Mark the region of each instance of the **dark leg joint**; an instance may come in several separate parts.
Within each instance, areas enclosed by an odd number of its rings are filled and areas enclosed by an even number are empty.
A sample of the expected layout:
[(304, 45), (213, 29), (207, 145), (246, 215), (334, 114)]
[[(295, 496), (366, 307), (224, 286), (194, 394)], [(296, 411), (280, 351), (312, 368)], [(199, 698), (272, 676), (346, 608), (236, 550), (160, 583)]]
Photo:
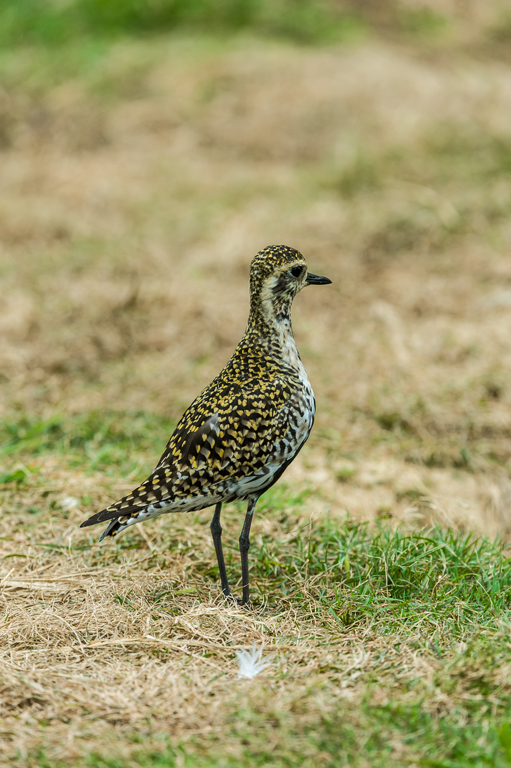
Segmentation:
[(223, 530), (219, 520), (214, 517), (211, 522), (210, 527), (211, 533), (213, 537), (220, 536), (221, 536), (222, 530)]

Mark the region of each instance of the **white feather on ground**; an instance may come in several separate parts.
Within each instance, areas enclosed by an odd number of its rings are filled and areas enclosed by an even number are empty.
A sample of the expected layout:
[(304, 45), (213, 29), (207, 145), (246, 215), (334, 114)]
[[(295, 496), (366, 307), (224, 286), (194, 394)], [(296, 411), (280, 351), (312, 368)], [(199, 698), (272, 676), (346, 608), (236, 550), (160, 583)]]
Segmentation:
[(273, 656), (263, 660), (262, 657), (264, 646), (263, 644), (259, 649), (254, 642), (250, 651), (243, 650), (235, 653), (238, 659), (239, 670), (238, 673), (238, 679), (252, 679), (269, 666), (273, 665)]

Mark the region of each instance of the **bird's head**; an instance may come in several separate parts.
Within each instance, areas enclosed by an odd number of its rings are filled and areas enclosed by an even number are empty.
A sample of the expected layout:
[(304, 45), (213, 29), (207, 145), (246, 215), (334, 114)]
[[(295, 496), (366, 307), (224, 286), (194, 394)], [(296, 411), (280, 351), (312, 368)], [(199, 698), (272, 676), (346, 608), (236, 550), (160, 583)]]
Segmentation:
[(289, 320), (292, 302), (297, 293), (308, 285), (320, 285), (332, 283), (330, 279), (312, 274), (307, 272), (307, 264), (302, 254), (295, 249), (284, 245), (264, 247), (252, 260), (250, 272), (250, 314), (253, 322), (262, 321), (271, 326), (283, 321)]

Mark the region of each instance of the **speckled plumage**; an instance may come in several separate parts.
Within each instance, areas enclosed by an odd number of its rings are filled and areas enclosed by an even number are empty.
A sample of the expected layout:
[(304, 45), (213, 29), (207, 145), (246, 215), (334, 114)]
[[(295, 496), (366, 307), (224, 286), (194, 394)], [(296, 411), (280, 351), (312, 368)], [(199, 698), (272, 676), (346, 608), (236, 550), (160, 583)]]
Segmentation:
[[(244, 528), (249, 527), (256, 499), (275, 482), (302, 447), (312, 428), (315, 410), (314, 395), (296, 347), (291, 327), (290, 312), (293, 298), (305, 285), (330, 283), (329, 279), (307, 274), (304, 257), (297, 250), (284, 246), (271, 246), (258, 253), (252, 262), (250, 273), (250, 313), (246, 331), (227, 365), (190, 405), (176, 427), (155, 469), (148, 479), (129, 494), (82, 523), (82, 527), (110, 520), (101, 538), (117, 535), (131, 525), (170, 512), (197, 510), (217, 504), (212, 530), (218, 557), (224, 593), (229, 594), (220, 542), (220, 504), (235, 499), (247, 499), (250, 505)], [(244, 581), (243, 603), (248, 602), (248, 567)], [(245, 538), (248, 546), (248, 529)]]

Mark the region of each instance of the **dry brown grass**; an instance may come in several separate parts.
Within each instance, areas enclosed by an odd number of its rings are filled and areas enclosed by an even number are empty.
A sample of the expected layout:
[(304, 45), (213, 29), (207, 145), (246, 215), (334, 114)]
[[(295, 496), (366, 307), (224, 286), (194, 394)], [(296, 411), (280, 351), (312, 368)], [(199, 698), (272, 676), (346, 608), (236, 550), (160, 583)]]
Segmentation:
[[(318, 399), (315, 434), (286, 477), (291, 486), (313, 488), (309, 510), (297, 512), (297, 525), (306, 525), (310, 512), (364, 520), (389, 517), (410, 527), (435, 523), (510, 538), (511, 284), (510, 175), (502, 169), (511, 147), (511, 79), (504, 59), (372, 41), (352, 48), (309, 50), (245, 39), (227, 43), (179, 39), (153, 43), (117, 43), (91, 72), (22, 81), (23, 61), (6, 70), (2, 108), (8, 117), (0, 173), (0, 372), (3, 384), (0, 411), (7, 421), (29, 414), (80, 413), (96, 409), (147, 410), (175, 419), (225, 362), (243, 331), (247, 313), (247, 277), (250, 258), (268, 243), (284, 242), (302, 250), (312, 271), (332, 277), (331, 288), (301, 294), (294, 308), (295, 334)], [(74, 550), (70, 543), (87, 545), (88, 533), (77, 530), (83, 516), (132, 483), (70, 467), (64, 455), (32, 461), (37, 474), (21, 487), (6, 486), (1, 508), (2, 602), (1, 654), (3, 758), (35, 765), (33, 750), (44, 743), (53, 759), (70, 763), (92, 748), (130, 754), (129, 732), (156, 744), (162, 730), (173, 735), (216, 733), (244, 695), (257, 708), (261, 690), (237, 682), (234, 650), (255, 641), (280, 648), (267, 689), (283, 712), (302, 711), (305, 719), (322, 708), (321, 671), (328, 668), (337, 695), (348, 703), (357, 698), (356, 669), (375, 663), (386, 639), (365, 632), (314, 629), (314, 597), (299, 610), (284, 598), (279, 613), (245, 614), (224, 605), (212, 580), (196, 572), (198, 560), (166, 548), (164, 530), (176, 525), (174, 539), (196, 540), (209, 569), (214, 560), (206, 526), (190, 519), (159, 521), (140, 532), (136, 549), (111, 558), (107, 548)], [(436, 664), (402, 645), (403, 675), (428, 677)], [(146, 598), (164, 583), (169, 593), (160, 612)], [(64, 512), (64, 497), (88, 498), (88, 508)], [(256, 521), (255, 536), (272, 535), (272, 516)], [(4, 461), (6, 472), (18, 466), (19, 458)], [(64, 547), (57, 552), (44, 547), (53, 540)], [(158, 612), (157, 640), (151, 627)], [(151, 464), (163, 447), (155, 444)], [(129, 607), (114, 596), (129, 596)], [(26, 509), (39, 509), (37, 521)]]
[[(323, 700), (325, 681), (336, 690), (335, 698), (347, 707), (365, 694), (365, 685), (356, 686), (360, 670), (372, 671), (388, 641), (368, 626), (340, 633), (336, 615), (316, 623), (318, 609), (313, 580), (297, 574), (297, 584), (305, 597), (297, 605), (292, 594), (260, 612), (248, 613), (225, 604), (212, 580), (196, 575), (205, 565), (210, 571), (215, 561), (207, 527), (199, 524), (200, 515), (179, 517), (172, 531), (172, 546), (165, 537), (165, 526), (160, 520), (146, 533), (142, 528), (135, 538), (135, 551), (107, 551), (99, 544), (75, 548), (84, 538), (78, 527), (84, 513), (79, 509), (67, 510), (66, 493), (103, 495), (100, 477), (66, 473), (53, 462), (44, 462), (40, 468), (47, 485), (34, 481), (6, 496), (1, 531), (3, 545), (1, 653), (2, 735), (0, 754), (5, 761), (16, 755), (21, 764), (39, 765), (38, 750), (43, 744), (51, 764), (60, 759), (66, 765), (93, 750), (127, 759), (141, 738), (145, 749), (162, 750), (162, 735), (178, 738), (221, 733), (227, 719), (240, 716), (249, 706), (266, 713), (270, 694), (272, 708), (283, 718), (292, 714), (305, 723), (316, 717)], [(238, 680), (234, 651), (249, 647), (254, 642), (279, 653), (273, 665), (258, 680), (257, 685)], [(402, 661), (401, 678), (411, 680), (427, 664), (405, 641), (399, 651)], [(27, 522), (27, 512), (49, 489), (60, 501), (60, 514), (43, 512), (35, 522)], [(261, 516), (254, 525), (253, 545), (271, 537), (277, 521)], [(233, 528), (237, 515), (227, 512), (227, 527)], [(295, 527), (307, 525), (308, 520), (298, 513)], [(229, 748), (234, 756), (241, 745), (234, 741)], [(199, 553), (190, 558), (191, 544)], [(109, 492), (123, 492), (119, 484)]]

